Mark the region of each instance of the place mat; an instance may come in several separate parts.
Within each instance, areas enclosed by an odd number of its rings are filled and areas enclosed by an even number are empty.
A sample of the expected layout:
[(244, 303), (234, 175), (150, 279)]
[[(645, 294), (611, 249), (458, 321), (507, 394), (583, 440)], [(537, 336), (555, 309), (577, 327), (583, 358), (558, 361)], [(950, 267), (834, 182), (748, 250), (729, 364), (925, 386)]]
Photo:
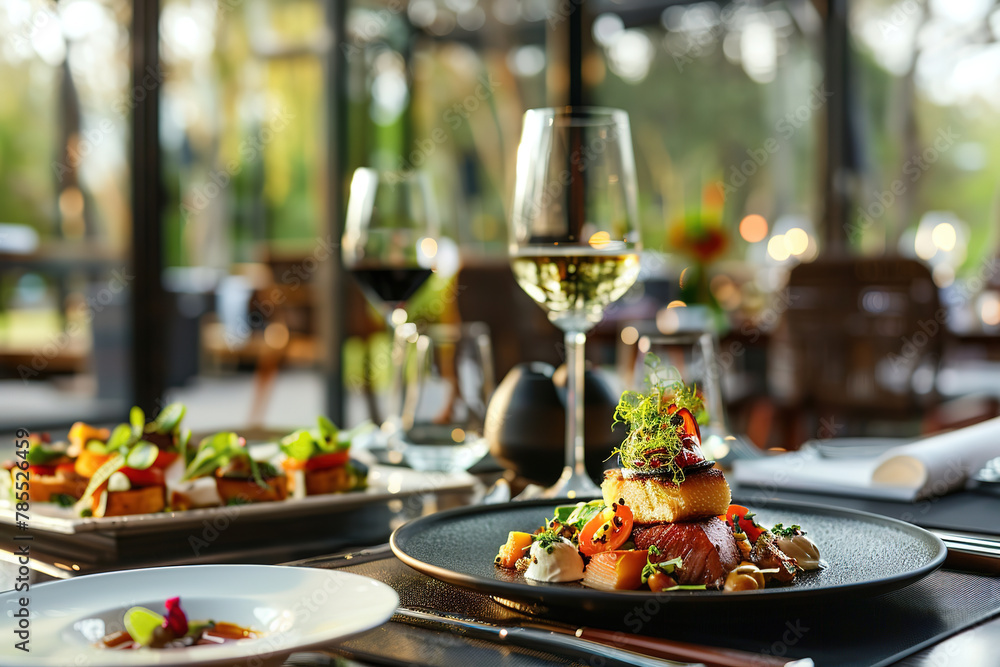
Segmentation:
[[(866, 604), (826, 605), (817, 609), (806, 604), (784, 609), (781, 614), (719, 614), (707, 619), (692, 619), (677, 613), (676, 605), (662, 605), (651, 597), (647, 608), (639, 608), (621, 618), (551, 619), (570, 620), (593, 627), (630, 632), (778, 656), (813, 659), (817, 667), (886, 666), (962, 630), (1000, 613), (1000, 578), (940, 570), (921, 581), (900, 590), (870, 599)], [(375, 631), (349, 640), (336, 648), (352, 658), (381, 662), (439, 665), (494, 663), (500, 651), (514, 664), (541, 657), (535, 652), (392, 623)], [(477, 617), (487, 622), (514, 623), (528, 618), (479, 593), (455, 587), (416, 572), (383, 550), (358, 558), (319, 558), (297, 563), (314, 567), (341, 568), (383, 581), (397, 590), (402, 606), (425, 607)], [(575, 664), (565, 658), (545, 657), (557, 664)]]
[(998, 496), (970, 490), (915, 502), (904, 502), (868, 499), (828, 494), (756, 488), (752, 486), (733, 484), (732, 489), (734, 498), (750, 507), (765, 504), (770, 500), (818, 503), (833, 507), (840, 507), (869, 512), (909, 522), (924, 528), (995, 534), (998, 529), (997, 512)]

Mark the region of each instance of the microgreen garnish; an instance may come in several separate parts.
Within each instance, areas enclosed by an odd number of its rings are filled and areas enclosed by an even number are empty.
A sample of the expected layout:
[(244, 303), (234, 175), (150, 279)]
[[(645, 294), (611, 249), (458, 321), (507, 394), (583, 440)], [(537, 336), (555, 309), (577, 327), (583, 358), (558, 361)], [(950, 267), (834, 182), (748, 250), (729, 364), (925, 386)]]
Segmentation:
[(670, 402), (678, 406), (678, 408), (684, 408), (689, 410), (699, 423), (703, 422), (699, 415), (704, 411), (704, 403), (702, 398), (698, 393), (697, 385), (693, 385), (689, 387), (680, 381), (675, 381), (673, 384), (669, 385), (666, 397)]
[(618, 454), (622, 467), (642, 473), (668, 476), (676, 483), (684, 482), (685, 477), (682, 467), (675, 459), (684, 446), (683, 438), (689, 435), (685, 430), (684, 420), (678, 412), (686, 408), (693, 416), (704, 412), (703, 402), (698, 394), (696, 386), (688, 387), (678, 380), (668, 382), (660, 378), (658, 373), (659, 361), (654, 355), (648, 355), (647, 361), (650, 371), (646, 376), (646, 392), (624, 391), (614, 413), (613, 427), (621, 422), (628, 427), (628, 434), (621, 446), (615, 449), (611, 455)]
[(651, 560), (653, 556), (661, 556), (662, 552), (654, 545), (650, 545), (648, 552), (647, 562), (641, 573), (641, 583), (646, 584), (649, 578), (659, 572), (670, 575), (677, 569), (682, 568), (682, 559), (679, 557), (659, 562), (655, 562)]
[(777, 523), (771, 530), (772, 533), (778, 536), (785, 537), (793, 537), (797, 535), (805, 535), (806, 533), (801, 528), (801, 526), (794, 524), (786, 528), (782, 523)]
[(561, 542), (562, 537), (551, 531), (546, 531), (532, 536), (533, 541), (538, 543), (541, 547), (546, 547), (556, 543)]

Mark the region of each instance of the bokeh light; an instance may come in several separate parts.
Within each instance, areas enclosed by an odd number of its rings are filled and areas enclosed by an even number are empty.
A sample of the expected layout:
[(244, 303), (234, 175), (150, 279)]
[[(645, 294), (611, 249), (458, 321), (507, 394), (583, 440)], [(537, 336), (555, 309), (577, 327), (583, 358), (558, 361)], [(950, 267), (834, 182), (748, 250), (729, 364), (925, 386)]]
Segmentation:
[(779, 234), (772, 237), (768, 243), (767, 247), (769, 256), (780, 263), (786, 260), (790, 257), (790, 253), (786, 243), (784, 235)]
[(1000, 297), (994, 292), (987, 292), (982, 295), (979, 306), (980, 316), (984, 324), (991, 326), (995, 326), (1000, 325)]
[(801, 228), (795, 227), (784, 233), (784, 242), (790, 254), (796, 256), (803, 254), (807, 250), (809, 243), (809, 235)]
[(751, 214), (744, 217), (741, 221), (739, 227), (739, 231), (742, 238), (749, 243), (756, 243), (762, 241), (768, 235), (768, 224), (765, 218), (758, 214)]
[(943, 221), (934, 227), (931, 234), (931, 239), (934, 245), (937, 248), (945, 252), (950, 252), (955, 248), (957, 237), (956, 231), (953, 225)]
[(639, 335), (637, 329), (632, 326), (627, 326), (622, 329), (620, 336), (623, 343), (627, 345), (633, 345), (638, 341)]

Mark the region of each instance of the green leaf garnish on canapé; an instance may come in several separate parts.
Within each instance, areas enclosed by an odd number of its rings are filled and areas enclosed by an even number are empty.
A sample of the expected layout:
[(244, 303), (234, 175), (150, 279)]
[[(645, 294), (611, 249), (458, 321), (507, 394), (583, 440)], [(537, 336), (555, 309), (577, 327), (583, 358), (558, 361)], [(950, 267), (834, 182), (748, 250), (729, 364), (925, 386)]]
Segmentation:
[(347, 450), (351, 446), (353, 439), (367, 431), (372, 426), (370, 422), (365, 422), (347, 431), (341, 430), (326, 417), (320, 416), (317, 421), (319, 427), (312, 429), (299, 429), (281, 439), (279, 443), (279, 449), (289, 458), (299, 461), (305, 461), (322, 453), (329, 453)]
[(34, 442), (30, 446), (26, 454), (25, 460), (32, 465), (46, 465), (66, 455), (66, 451), (64, 447), (55, 446), (48, 443), (38, 442)]
[(186, 412), (186, 405), (179, 403), (171, 403), (164, 407), (154, 420), (146, 425), (146, 431), (163, 434), (171, 434), (177, 429), (183, 418)]
[(237, 434), (233, 432), (220, 432), (207, 437), (200, 442), (196, 453), (186, 468), (182, 480), (188, 480), (206, 475), (227, 464), (232, 458), (244, 454), (245, 450), (241, 445)]

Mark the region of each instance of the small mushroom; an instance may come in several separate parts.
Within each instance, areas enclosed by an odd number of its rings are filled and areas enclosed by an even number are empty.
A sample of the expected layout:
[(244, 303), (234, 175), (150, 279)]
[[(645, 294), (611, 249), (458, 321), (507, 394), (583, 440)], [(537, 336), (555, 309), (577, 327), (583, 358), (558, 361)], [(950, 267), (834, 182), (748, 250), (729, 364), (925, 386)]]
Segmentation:
[(731, 592), (763, 589), (765, 585), (764, 579), (764, 575), (758, 567), (750, 562), (744, 561), (735, 569), (728, 574), (724, 586), (724, 591)]

